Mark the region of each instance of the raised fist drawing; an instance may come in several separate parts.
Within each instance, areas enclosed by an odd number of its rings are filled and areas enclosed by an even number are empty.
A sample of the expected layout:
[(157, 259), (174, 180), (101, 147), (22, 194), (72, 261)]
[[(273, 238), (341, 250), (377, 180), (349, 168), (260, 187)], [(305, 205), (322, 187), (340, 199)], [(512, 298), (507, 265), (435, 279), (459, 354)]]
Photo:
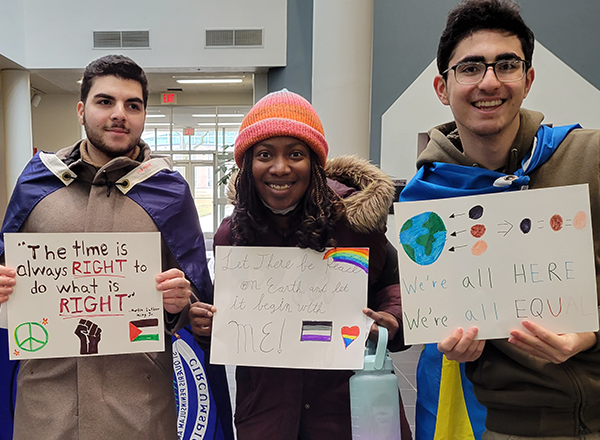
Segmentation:
[(79, 323), (74, 332), (80, 339), (80, 354), (84, 355), (87, 354), (98, 354), (98, 347), (101, 337), (101, 328), (96, 324), (88, 320), (80, 319)]

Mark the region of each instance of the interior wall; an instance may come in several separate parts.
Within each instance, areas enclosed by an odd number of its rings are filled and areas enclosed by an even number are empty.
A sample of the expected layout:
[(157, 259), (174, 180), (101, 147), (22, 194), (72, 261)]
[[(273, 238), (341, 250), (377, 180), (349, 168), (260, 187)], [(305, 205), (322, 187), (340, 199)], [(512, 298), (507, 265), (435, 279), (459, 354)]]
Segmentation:
[[(5, 152), (4, 127), (3, 104), (2, 100), (3, 98), (2, 94), (1, 79), (0, 80), (0, 170), (6, 170)], [(3, 220), (9, 196), (7, 193), (8, 189), (7, 178), (6, 180), (7, 174), (6, 172), (0, 172), (0, 225)]]
[(62, 148), (74, 144), (80, 137), (80, 125), (78, 122), (76, 108), (79, 100), (77, 95), (73, 94), (44, 94), (37, 108), (32, 106), (32, 119), (33, 145), (37, 150), (44, 151), (51, 151), (55, 152)]
[(25, 27), (24, 4), (22, 0), (0, 0), (0, 54), (21, 65), (25, 65), (26, 58), (25, 43)]
[[(147, 69), (166, 67), (195, 69), (200, 68), (206, 69), (285, 66), (286, 14), (287, 0), (254, 0), (250, 1), (228, 0), (179, 0), (175, 2), (136, 0), (105, 0), (98, 2), (75, 0), (28, 0), (24, 3), (26, 67), (30, 69), (55, 68), (82, 68), (91, 60), (115, 51), (129, 55)], [(96, 50), (92, 48), (92, 30), (100, 31), (123, 30), (150, 30), (150, 49)], [(205, 48), (205, 29), (237, 29), (263, 29), (264, 47), (240, 48)], [(14, 0), (0, 0), (4, 3)], [(16, 39), (11, 35), (10, 42)]]

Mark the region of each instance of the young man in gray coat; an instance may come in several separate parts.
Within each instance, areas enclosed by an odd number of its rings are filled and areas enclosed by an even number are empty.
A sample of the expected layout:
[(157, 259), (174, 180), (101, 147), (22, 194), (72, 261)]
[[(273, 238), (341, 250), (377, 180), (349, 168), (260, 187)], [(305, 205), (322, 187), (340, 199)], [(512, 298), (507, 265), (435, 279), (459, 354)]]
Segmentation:
[[(167, 159), (152, 157), (149, 146), (142, 141), (148, 96), (147, 79), (142, 69), (128, 57), (109, 55), (92, 62), (85, 69), (77, 111), (78, 120), (85, 128), (87, 138), (54, 154), (42, 153), (35, 156), (25, 169), (16, 186), (4, 221), (3, 232), (162, 232), (162, 273), (156, 276), (157, 290), (162, 291), (166, 331), (174, 331), (187, 322), (187, 309), (192, 291), (209, 301), (213, 290), (206, 267), (203, 237), (188, 186), (180, 175), (171, 171)], [(176, 410), (174, 395), (171, 345), (168, 340), (165, 352), (27, 360), (22, 361), (17, 381), (14, 440), (39, 438), (63, 440), (124, 439), (177, 439)], [(0, 303), (8, 301), (17, 281), (14, 269), (0, 265)], [(3, 246), (0, 240), (0, 257), (3, 261)]]

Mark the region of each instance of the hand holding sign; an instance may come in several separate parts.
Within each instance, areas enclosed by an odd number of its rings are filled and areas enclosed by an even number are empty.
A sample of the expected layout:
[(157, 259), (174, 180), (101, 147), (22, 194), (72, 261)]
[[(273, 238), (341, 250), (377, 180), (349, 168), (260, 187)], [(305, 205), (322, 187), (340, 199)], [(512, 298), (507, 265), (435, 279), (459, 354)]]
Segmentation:
[(156, 289), (162, 292), (163, 296), (163, 304), (166, 311), (172, 314), (176, 314), (182, 311), (184, 307), (188, 305), (191, 294), (190, 283), (185, 277), (185, 275), (181, 270), (173, 268), (166, 271), (156, 276), (156, 280), (157, 284)]
[(524, 321), (523, 325), (529, 332), (515, 330), (511, 332), (510, 342), (532, 355), (545, 359), (557, 364), (564, 362), (573, 356), (594, 346), (597, 340), (596, 334), (592, 332), (578, 333), (570, 333), (558, 335), (547, 330), (534, 322)]
[(447, 359), (459, 362), (467, 362), (477, 360), (480, 356), (485, 345), (485, 340), (475, 340), (478, 333), (477, 327), (472, 327), (465, 332), (462, 328), (455, 329), (450, 336), (443, 341), (439, 343), (437, 347), (440, 352), (445, 354)]
[(190, 306), (189, 317), (193, 332), (201, 336), (210, 336), (212, 329), (212, 325), (213, 315), (216, 311), (216, 306), (200, 302), (195, 302)]
[(9, 299), (9, 295), (13, 292), (13, 287), (16, 283), (16, 272), (12, 269), (8, 267), (0, 265), (0, 304), (4, 303)]

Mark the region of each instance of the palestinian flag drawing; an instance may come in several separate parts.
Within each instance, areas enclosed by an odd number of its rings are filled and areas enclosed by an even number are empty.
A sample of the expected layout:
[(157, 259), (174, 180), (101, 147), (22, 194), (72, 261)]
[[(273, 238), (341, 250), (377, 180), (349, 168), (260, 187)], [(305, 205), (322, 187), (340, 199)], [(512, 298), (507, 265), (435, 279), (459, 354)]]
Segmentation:
[(158, 328), (159, 322), (157, 318), (152, 318), (148, 319), (144, 319), (132, 321), (129, 322), (129, 337), (131, 342), (146, 341), (158, 341), (159, 339)]

